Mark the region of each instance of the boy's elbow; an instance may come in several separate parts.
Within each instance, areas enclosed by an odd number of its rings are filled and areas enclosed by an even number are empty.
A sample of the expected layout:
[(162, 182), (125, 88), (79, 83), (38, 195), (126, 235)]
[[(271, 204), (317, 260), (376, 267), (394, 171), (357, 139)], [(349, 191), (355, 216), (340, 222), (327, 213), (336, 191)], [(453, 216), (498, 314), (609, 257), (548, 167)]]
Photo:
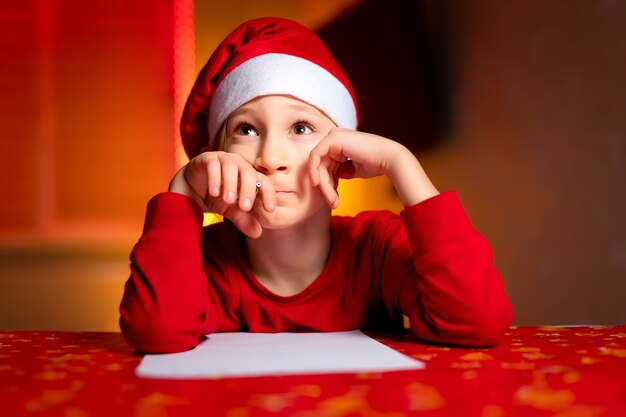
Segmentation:
[(195, 348), (200, 342), (201, 335), (190, 332), (186, 332), (170, 324), (157, 320), (146, 322), (131, 321), (125, 319), (123, 315), (120, 320), (120, 326), (122, 334), (126, 341), (138, 351), (142, 353), (172, 353), (186, 351)]
[(500, 343), (511, 323), (512, 319), (512, 311), (509, 309), (494, 314), (486, 315), (479, 315), (475, 316), (466, 324), (458, 329), (458, 342), (454, 344), (471, 347), (491, 347)]
[(508, 328), (508, 323), (505, 325), (503, 321), (498, 323), (485, 323), (465, 333), (462, 338), (460, 345), (471, 347), (492, 347), (498, 345), (503, 337), (505, 332)]
[(485, 312), (472, 312), (472, 314), (465, 314), (461, 317), (442, 319), (444, 318), (428, 317), (422, 324), (414, 328), (414, 332), (419, 338), (433, 342), (465, 347), (476, 347), (478, 348), (495, 346), (501, 341), (512, 320), (512, 310), (509, 308), (504, 310), (489, 314)]

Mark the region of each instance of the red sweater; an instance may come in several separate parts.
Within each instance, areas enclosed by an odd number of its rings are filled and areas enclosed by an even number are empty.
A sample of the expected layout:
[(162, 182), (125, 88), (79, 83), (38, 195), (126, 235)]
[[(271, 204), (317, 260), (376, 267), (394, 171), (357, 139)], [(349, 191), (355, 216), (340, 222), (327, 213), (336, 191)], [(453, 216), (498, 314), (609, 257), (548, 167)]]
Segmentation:
[(327, 264), (319, 277), (302, 292), (288, 297), (278, 296), (264, 287), (254, 278), (242, 255), (242, 235), (231, 223), (221, 223), (202, 228), (203, 212), (193, 200), (175, 193), (161, 193), (149, 201), (143, 234), (131, 253), (131, 275), (126, 284), (121, 306), (120, 323), (123, 335), (131, 345), (144, 352), (174, 352), (194, 348), (206, 333), (232, 331), (273, 332), (298, 330), (319, 331), (337, 331), (375, 327), (393, 329), (402, 327), (402, 315), (408, 316), (413, 334), (420, 340), (459, 345), (484, 346), (495, 344), (512, 320), (512, 310), (494, 263), (489, 243), (471, 226), (455, 192), (447, 192), (406, 209), (399, 215), (389, 212), (364, 212), (354, 217), (333, 217), (331, 223), (332, 247)]

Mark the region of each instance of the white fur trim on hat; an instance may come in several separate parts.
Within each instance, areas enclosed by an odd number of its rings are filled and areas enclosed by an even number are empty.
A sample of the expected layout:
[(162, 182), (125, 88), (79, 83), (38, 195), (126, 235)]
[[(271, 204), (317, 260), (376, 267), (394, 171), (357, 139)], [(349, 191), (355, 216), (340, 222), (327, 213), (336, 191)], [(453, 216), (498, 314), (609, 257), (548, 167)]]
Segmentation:
[(249, 59), (235, 68), (219, 83), (209, 106), (208, 128), (209, 138), (214, 138), (224, 121), (230, 113), (254, 98), (267, 95), (278, 94), (290, 95), (312, 105), (322, 111), (340, 127), (356, 129), (357, 123), (357, 114), (355, 104), (349, 91), (340, 81), (324, 68), (308, 60), (291, 55), (273, 53), (269, 53)]

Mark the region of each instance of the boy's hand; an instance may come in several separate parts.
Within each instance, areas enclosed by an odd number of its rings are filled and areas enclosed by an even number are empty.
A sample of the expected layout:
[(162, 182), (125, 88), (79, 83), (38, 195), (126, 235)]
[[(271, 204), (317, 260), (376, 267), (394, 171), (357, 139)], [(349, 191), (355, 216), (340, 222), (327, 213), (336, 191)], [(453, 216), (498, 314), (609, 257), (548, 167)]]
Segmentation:
[(438, 194), (438, 192), (432, 184), (415, 157), (406, 147), (392, 140), (380, 136), (337, 127), (332, 129), (328, 134), (311, 152), (309, 159), (309, 172), (313, 185), (318, 186), (331, 208), (336, 208), (340, 202), (336, 189), (338, 179), (367, 178), (383, 175), (387, 176), (393, 184), (400, 199), (405, 207), (412, 205)]
[[(186, 195), (194, 199), (205, 211), (218, 213), (229, 219), (245, 234), (253, 238), (261, 235), (262, 229), (257, 219), (251, 211), (259, 195), (263, 209), (271, 213), (275, 208), (275, 195), (273, 185), (268, 177), (257, 171), (239, 155), (225, 152), (218, 151), (203, 153), (195, 157), (175, 175), (169, 186), (169, 191)], [(261, 184), (262, 193), (257, 194), (257, 181)]]

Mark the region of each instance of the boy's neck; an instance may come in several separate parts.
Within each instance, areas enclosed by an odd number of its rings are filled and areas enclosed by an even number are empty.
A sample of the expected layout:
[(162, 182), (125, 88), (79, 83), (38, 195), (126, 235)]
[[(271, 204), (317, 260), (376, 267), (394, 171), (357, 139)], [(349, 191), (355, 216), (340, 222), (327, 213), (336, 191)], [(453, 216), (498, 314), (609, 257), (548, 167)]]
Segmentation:
[[(319, 275), (322, 271), (328, 258), (331, 244), (330, 227), (330, 215), (327, 211), (309, 218), (304, 222), (288, 229), (272, 230), (265, 229), (260, 237), (256, 239), (246, 238), (247, 256), (251, 270), (259, 282), (271, 291), (282, 296), (296, 295), (310, 285)], [(320, 234), (320, 230), (328, 231)]]

